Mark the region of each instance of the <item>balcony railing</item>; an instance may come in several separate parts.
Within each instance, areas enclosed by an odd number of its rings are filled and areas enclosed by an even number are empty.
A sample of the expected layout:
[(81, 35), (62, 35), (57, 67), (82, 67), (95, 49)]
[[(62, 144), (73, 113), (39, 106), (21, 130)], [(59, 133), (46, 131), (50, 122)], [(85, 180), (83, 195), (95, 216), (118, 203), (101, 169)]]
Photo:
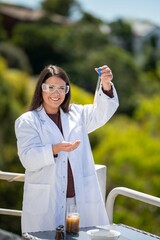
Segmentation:
[(122, 195), (126, 197), (134, 199), (152, 205), (159, 207), (160, 207), (160, 198), (144, 193), (131, 189), (124, 187), (118, 187), (116, 188), (115, 188), (108, 194), (106, 204), (106, 208), (108, 215), (110, 223), (113, 223), (113, 216), (115, 200), (118, 195)]
[[(108, 214), (109, 220), (112, 225), (113, 221), (113, 216), (114, 210), (115, 200), (118, 195), (120, 195), (137, 200), (154, 206), (159, 207), (160, 207), (160, 198), (144, 193), (131, 189), (124, 187), (117, 187), (110, 191), (110, 192), (107, 197), (106, 204), (106, 209)], [(95, 165), (96, 170), (100, 187), (102, 194), (104, 200), (105, 200), (106, 186), (106, 167), (102, 165)], [(17, 181), (18, 182), (24, 182), (24, 174), (15, 173), (7, 172), (0, 171), (0, 180), (5, 180), (9, 182)], [(0, 208), (0, 214), (6, 215), (17, 216), (21, 216), (21, 210), (16, 210)]]
[[(96, 163), (95, 167), (97, 174), (100, 187), (102, 195), (102, 196), (105, 202), (106, 186), (106, 166), (102, 165), (97, 165)], [(20, 182), (24, 182), (24, 174), (16, 173), (6, 172), (0, 171), (0, 180), (4, 180), (10, 182), (15, 182), (13, 181)], [(0, 214), (4, 215), (17, 216), (21, 216), (21, 210), (14, 210), (10, 209), (0, 208)]]

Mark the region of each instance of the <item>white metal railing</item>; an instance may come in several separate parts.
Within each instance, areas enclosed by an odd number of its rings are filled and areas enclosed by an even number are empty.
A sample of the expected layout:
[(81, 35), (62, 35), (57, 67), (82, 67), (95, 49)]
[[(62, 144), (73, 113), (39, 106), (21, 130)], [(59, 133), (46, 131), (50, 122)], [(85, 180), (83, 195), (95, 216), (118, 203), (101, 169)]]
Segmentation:
[(110, 191), (107, 197), (106, 204), (106, 208), (108, 215), (108, 216), (110, 223), (113, 223), (113, 213), (115, 200), (118, 195), (121, 195), (144, 202), (155, 206), (160, 207), (160, 198), (147, 194), (131, 189), (124, 187), (117, 187)]
[[(105, 202), (106, 186), (106, 174), (107, 176), (106, 170), (106, 166), (102, 165), (99, 165), (95, 164), (95, 168), (96, 170), (99, 183), (102, 195), (102, 196)], [(9, 182), (17, 181), (18, 182), (24, 182), (24, 178), (25, 174), (15, 173), (0, 171), (0, 180), (5, 180)], [(9, 209), (0, 208), (0, 214), (5, 215), (17, 216), (21, 216), (22, 211), (21, 210), (17, 210)]]
[(16, 181), (20, 182), (24, 182), (24, 174), (16, 173), (6, 172), (0, 171), (0, 178), (1, 180), (5, 180), (11, 182)]
[(21, 216), (22, 211), (20, 210), (16, 210), (8, 209), (0, 208), (0, 214), (3, 215), (17, 216)]
[[(115, 200), (118, 195), (121, 195), (147, 203), (155, 206), (160, 207), (160, 198), (147, 194), (131, 189), (124, 187), (117, 187), (110, 191), (107, 197), (106, 204), (106, 208), (108, 215), (110, 223), (113, 223), (113, 213)], [(5, 180), (9, 182), (17, 181), (18, 182), (24, 182), (24, 174), (17, 173), (13, 173), (0, 171), (0, 180)], [(106, 195), (105, 194), (106, 185), (102, 186), (102, 182), (107, 182), (106, 181), (106, 167), (105, 169), (103, 165), (95, 165), (102, 193), (102, 195)], [(6, 215), (21, 216), (21, 210), (16, 210), (0, 208), (0, 214)]]
[[(6, 172), (0, 171), (0, 180), (5, 180), (9, 182), (17, 181), (18, 182), (24, 182), (24, 174), (16, 173)], [(21, 210), (17, 210), (9, 209), (0, 208), (0, 214), (4, 215), (17, 216), (21, 216), (21, 212), (22, 212)]]

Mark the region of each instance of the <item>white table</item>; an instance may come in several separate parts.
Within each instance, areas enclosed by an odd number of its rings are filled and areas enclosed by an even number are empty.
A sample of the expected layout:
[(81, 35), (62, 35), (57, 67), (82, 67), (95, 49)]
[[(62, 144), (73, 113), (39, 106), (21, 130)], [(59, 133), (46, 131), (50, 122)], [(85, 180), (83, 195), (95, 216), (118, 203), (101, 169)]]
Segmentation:
[[(155, 240), (160, 239), (160, 237), (143, 231), (131, 227), (124, 225), (118, 224), (114, 224), (110, 227), (120, 232), (121, 233), (121, 237), (120, 235), (119, 240)], [(48, 231), (44, 232), (30, 233), (25, 235), (24, 239), (41, 240), (54, 240), (55, 234), (55, 232), (51, 231)], [(90, 238), (88, 234), (86, 233), (88, 229), (89, 230), (94, 228), (83, 228), (85, 229), (80, 229), (80, 231), (78, 235), (65, 235), (65, 238), (63, 239), (70, 240), (90, 240)], [(95, 227), (94, 229), (95, 229), (99, 227)]]

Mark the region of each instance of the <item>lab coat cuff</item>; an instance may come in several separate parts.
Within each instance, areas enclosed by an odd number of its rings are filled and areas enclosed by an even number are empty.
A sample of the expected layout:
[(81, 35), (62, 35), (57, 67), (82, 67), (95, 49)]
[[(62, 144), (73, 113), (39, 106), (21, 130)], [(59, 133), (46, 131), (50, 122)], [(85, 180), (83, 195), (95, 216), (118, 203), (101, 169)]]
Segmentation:
[(52, 144), (48, 144), (47, 146), (46, 144), (44, 151), (43, 152), (45, 161), (47, 165), (49, 165), (55, 163), (55, 162), (52, 149)]

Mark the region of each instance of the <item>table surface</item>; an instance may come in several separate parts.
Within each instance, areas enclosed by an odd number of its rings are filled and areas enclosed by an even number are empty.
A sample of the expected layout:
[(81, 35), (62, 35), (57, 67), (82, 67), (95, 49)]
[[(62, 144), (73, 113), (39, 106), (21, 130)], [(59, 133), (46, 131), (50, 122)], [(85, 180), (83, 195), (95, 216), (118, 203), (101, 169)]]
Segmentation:
[[(65, 238), (63, 239), (70, 240), (89, 240), (91, 239), (89, 235), (87, 233), (88, 230), (95, 229), (113, 229), (119, 231), (121, 234), (119, 238), (119, 240), (155, 240), (160, 239), (160, 237), (131, 227), (125, 225), (119, 224), (114, 224), (110, 226), (99, 226), (91, 228), (86, 228), (80, 229), (79, 234), (77, 235), (73, 235), (65, 234)], [(53, 231), (46, 231), (44, 232), (28, 233), (23, 236), (25, 238), (23, 239), (40, 240), (54, 240), (55, 238), (55, 232)]]

